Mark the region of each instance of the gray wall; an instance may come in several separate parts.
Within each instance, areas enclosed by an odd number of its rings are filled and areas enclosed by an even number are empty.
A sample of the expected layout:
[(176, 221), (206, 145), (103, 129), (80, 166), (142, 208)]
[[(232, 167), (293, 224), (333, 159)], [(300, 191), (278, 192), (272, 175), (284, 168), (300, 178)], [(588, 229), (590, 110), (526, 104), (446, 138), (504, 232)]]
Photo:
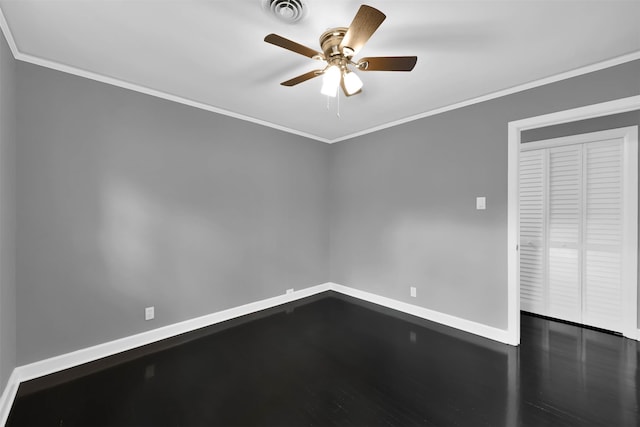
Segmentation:
[[(301, 288), (328, 282), (328, 175), (329, 145), (77, 77), (19, 62), (18, 72), (17, 225), (17, 337), (17, 360), (20, 365), (284, 293), (287, 288)], [(155, 306), (156, 320), (144, 322), (144, 306)]]
[[(640, 94), (640, 61), (629, 63), (434, 116), (337, 144), (331, 151), (332, 184), (331, 269), (332, 281), (502, 329), (507, 327), (507, 126), (509, 121)], [(475, 211), (475, 196), (487, 196), (487, 211)], [(409, 296), (409, 286), (417, 286), (417, 299)]]
[(15, 259), (15, 153), (16, 142), (15, 109), (15, 62), (4, 37), (0, 31), (0, 395), (11, 372), (16, 365), (16, 304)]
[[(533, 129), (522, 132), (521, 137), (522, 142), (528, 142), (579, 134), (632, 126), (640, 126), (640, 110), (639, 110), (591, 119), (577, 121), (564, 124)], [(639, 310), (637, 323), (640, 327), (640, 312)], [(640, 261), (638, 264), (638, 277), (640, 277)], [(638, 292), (638, 305), (640, 308), (640, 292)], [(640, 223), (638, 229), (640, 231)], [(640, 254), (640, 249), (637, 253)]]
[[(449, 112), (331, 146), (274, 130), (23, 63), (17, 63), (17, 151), (16, 155), (17, 235), (17, 365), (24, 364), (264, 298), (329, 280), (492, 326), (506, 329), (506, 253), (507, 123), (512, 120), (638, 94), (640, 61), (631, 63)], [(144, 322), (143, 307), (156, 306), (156, 321)], [(475, 211), (475, 196), (487, 196), (488, 210)], [(418, 287), (418, 299), (409, 298), (408, 286)]]

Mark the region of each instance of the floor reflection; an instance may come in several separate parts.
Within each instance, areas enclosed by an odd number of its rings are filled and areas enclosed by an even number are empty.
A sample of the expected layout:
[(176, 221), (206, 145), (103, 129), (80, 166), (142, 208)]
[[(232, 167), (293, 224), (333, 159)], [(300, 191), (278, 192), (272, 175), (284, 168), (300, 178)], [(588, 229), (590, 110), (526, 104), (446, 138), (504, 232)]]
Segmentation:
[(522, 342), (520, 350), (519, 388), (521, 401), (519, 419), (535, 426), (535, 421), (557, 420), (557, 424), (563, 423), (616, 426), (639, 426), (637, 393), (638, 377), (637, 365), (638, 351), (637, 342), (610, 334), (525, 315), (522, 319)]

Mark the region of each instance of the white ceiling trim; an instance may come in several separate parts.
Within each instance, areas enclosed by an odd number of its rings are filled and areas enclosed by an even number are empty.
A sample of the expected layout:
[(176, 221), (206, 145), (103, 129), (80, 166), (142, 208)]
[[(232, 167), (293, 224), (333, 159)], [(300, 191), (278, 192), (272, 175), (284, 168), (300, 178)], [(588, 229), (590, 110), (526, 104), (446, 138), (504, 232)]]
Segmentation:
[(35, 56), (23, 53), (19, 50), (2, 10), (0, 8), (0, 27), (15, 59), (74, 75), (178, 103), (185, 105), (235, 118), (329, 144), (347, 140), (449, 111), (498, 98), (537, 87), (640, 59), (640, 51), (635, 52), (537, 80), (449, 105), (388, 123), (334, 139), (329, 139), (290, 128), (204, 103), (122, 80)]
[(261, 125), (273, 128), (278, 130), (327, 143), (333, 142), (324, 138), (289, 128), (248, 116), (182, 97), (118, 79), (46, 59), (20, 52), (16, 44), (10, 29), (3, 13), (0, 8), (0, 26), (15, 59), (74, 75), (130, 90), (204, 110), (216, 113)]
[(586, 74), (618, 65), (640, 59), (640, 50), (626, 55), (621, 56), (558, 74), (502, 90), (453, 104), (402, 119), (332, 140), (331, 143), (337, 142), (350, 139), (370, 133), (446, 112), (498, 98), (526, 90)]
[(26, 62), (93, 80), (152, 96), (208, 111), (273, 128), (282, 131), (298, 135), (307, 138), (313, 139), (327, 143), (333, 142), (316, 135), (309, 134), (304, 132), (282, 126), (221, 108), (150, 88), (92, 72), (38, 57), (24, 54), (19, 52), (18, 55), (14, 55), (16, 59)]
[(18, 52), (17, 46), (10, 30), (2, 9), (0, 9), (0, 27), (8, 44), (13, 55), (15, 57)]

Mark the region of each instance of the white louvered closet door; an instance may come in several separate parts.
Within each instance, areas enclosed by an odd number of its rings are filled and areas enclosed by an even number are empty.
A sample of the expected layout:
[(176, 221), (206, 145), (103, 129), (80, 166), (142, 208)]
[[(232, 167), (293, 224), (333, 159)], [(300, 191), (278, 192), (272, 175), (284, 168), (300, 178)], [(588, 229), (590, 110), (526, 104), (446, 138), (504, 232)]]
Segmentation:
[(520, 257), (520, 263), (521, 309), (527, 311), (541, 314), (546, 311), (545, 304), (546, 299), (545, 278), (545, 258), (544, 235), (545, 231), (546, 169), (546, 150), (541, 150), (521, 152), (520, 161), (520, 179), (519, 183), (520, 201), (520, 240), (521, 244)]
[[(625, 312), (630, 313), (625, 297), (636, 284), (624, 278), (625, 264), (629, 258), (625, 251), (625, 208), (625, 147), (623, 137), (603, 137), (604, 132), (579, 136), (581, 138), (569, 137), (532, 143), (520, 152), (520, 290), (522, 310), (619, 332), (625, 328)], [(586, 135), (597, 135), (595, 140)]]
[(585, 144), (584, 148), (585, 204), (583, 231), (584, 272), (583, 287), (583, 323), (589, 325), (611, 330), (618, 330), (623, 319), (622, 258), (623, 222), (623, 208), (622, 145), (619, 139)]
[(571, 145), (548, 149), (549, 170), (548, 174), (547, 223), (548, 266), (548, 298), (547, 305), (548, 315), (554, 317), (574, 322), (582, 322), (581, 283), (581, 227), (582, 205), (582, 145)]

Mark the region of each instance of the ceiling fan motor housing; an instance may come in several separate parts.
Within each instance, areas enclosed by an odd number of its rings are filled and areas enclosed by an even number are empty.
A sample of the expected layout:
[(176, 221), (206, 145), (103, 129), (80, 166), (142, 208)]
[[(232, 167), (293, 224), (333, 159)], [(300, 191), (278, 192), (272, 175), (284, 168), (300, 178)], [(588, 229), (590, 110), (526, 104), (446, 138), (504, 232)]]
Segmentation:
[(307, 14), (308, 9), (305, 2), (302, 0), (262, 0), (263, 8), (278, 19), (288, 23), (294, 23), (304, 18)]
[(324, 54), (326, 59), (329, 60), (334, 57), (343, 55), (343, 53), (340, 49), (340, 44), (349, 28), (343, 27), (336, 27), (338, 28), (333, 28), (326, 31), (319, 37), (320, 45)]

